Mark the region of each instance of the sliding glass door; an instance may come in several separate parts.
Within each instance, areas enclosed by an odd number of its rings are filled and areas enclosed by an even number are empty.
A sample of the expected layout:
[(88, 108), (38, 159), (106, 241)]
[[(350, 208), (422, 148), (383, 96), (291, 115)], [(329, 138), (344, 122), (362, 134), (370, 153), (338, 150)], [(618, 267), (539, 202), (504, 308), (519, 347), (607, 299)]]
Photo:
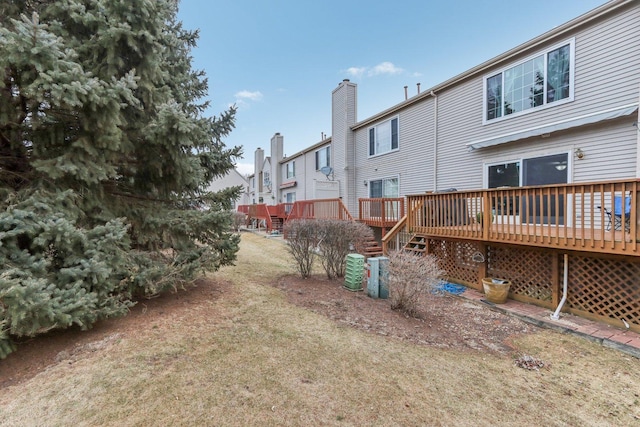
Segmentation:
[[(488, 188), (536, 186), (567, 183), (569, 170), (568, 165), (568, 153), (520, 159), (518, 161), (489, 165), (487, 171), (487, 178)], [(493, 208), (496, 214), (500, 217), (506, 215), (517, 217), (521, 223), (556, 224), (564, 224), (565, 217), (564, 196), (560, 194), (558, 197), (541, 194), (527, 196), (526, 200), (520, 200), (516, 197), (508, 200), (495, 200)]]

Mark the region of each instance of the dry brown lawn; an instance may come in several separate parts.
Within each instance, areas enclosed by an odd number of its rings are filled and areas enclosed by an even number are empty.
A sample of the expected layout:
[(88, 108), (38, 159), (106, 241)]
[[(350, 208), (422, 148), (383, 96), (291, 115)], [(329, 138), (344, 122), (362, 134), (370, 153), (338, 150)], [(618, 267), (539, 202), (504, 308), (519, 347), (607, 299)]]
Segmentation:
[[(377, 321), (367, 318), (368, 308), (386, 317), (384, 302), (341, 289), (345, 299), (314, 294), (303, 305), (291, 295), (306, 295), (303, 287), (292, 288), (294, 269), (282, 241), (244, 233), (237, 265), (223, 269), (193, 289), (138, 304), (126, 318), (110, 320), (85, 333), (71, 331), (30, 341), (0, 364), (0, 426), (313, 426), (634, 426), (640, 425), (640, 359), (574, 337), (522, 325), (485, 307), (470, 307), (456, 298), (441, 300), (456, 307), (457, 331), (465, 345), (456, 345), (451, 331), (444, 347), (428, 337), (438, 332), (427, 314), (420, 320), (403, 318), (398, 312), (389, 313), (395, 328), (386, 334), (387, 321), (377, 327), (362, 327)], [(545, 362), (540, 370), (526, 370), (513, 362), (524, 354)], [(464, 325), (474, 321), (494, 324), (475, 337), (464, 335)], [(336, 284), (317, 277), (314, 287), (337, 296)], [(418, 331), (404, 336), (398, 329), (403, 324)], [(321, 307), (334, 306), (330, 316)], [(345, 314), (336, 316), (338, 306)]]

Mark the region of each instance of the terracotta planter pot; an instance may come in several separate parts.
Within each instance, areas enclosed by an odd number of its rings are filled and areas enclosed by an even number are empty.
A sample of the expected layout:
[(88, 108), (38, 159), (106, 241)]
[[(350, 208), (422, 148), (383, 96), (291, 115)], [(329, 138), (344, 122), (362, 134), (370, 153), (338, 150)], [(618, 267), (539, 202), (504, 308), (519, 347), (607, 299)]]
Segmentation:
[(508, 297), (510, 286), (510, 281), (502, 279), (492, 278), (483, 278), (482, 281), (484, 291), (486, 299), (490, 302), (500, 304), (505, 303)]

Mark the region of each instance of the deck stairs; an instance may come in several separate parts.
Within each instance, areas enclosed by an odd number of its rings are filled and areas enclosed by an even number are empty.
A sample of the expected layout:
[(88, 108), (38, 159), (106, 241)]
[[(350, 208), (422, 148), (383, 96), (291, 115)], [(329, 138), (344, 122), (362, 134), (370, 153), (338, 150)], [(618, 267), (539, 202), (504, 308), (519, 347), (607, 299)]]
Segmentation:
[(413, 235), (411, 239), (406, 243), (404, 247), (404, 251), (418, 255), (422, 255), (426, 252), (428, 243), (426, 238), (423, 236)]
[(383, 255), (383, 249), (381, 245), (375, 238), (371, 238), (371, 239), (366, 241), (363, 246), (358, 252), (365, 256), (365, 258), (377, 257)]
[(284, 223), (284, 219), (277, 216), (271, 215), (270, 214), (271, 220), (271, 230), (269, 231), (276, 231), (279, 233), (283, 233)]

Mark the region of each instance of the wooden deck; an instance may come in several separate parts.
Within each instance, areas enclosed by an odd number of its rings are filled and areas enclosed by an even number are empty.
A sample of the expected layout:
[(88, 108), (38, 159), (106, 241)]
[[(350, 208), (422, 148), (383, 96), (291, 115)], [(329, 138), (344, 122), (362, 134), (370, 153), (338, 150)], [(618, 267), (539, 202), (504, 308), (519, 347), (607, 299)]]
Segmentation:
[[(567, 184), (552, 186), (528, 187), (440, 193), (429, 193), (407, 196), (408, 210), (406, 225), (408, 232), (433, 237), (446, 238), (549, 248), (550, 249), (601, 253), (640, 257), (640, 179), (602, 183)], [(615, 199), (631, 199), (630, 207), (616, 215)]]
[(553, 247), (557, 249), (591, 252), (609, 252), (622, 253), (631, 255), (638, 254), (640, 241), (632, 238), (631, 233), (621, 230), (613, 230), (607, 231), (600, 228), (586, 228), (588, 229), (529, 224), (490, 224), (488, 239), (483, 238), (483, 225), (475, 223), (469, 226), (417, 227), (412, 228), (412, 233), (434, 237), (445, 237), (459, 239), (542, 247)]

